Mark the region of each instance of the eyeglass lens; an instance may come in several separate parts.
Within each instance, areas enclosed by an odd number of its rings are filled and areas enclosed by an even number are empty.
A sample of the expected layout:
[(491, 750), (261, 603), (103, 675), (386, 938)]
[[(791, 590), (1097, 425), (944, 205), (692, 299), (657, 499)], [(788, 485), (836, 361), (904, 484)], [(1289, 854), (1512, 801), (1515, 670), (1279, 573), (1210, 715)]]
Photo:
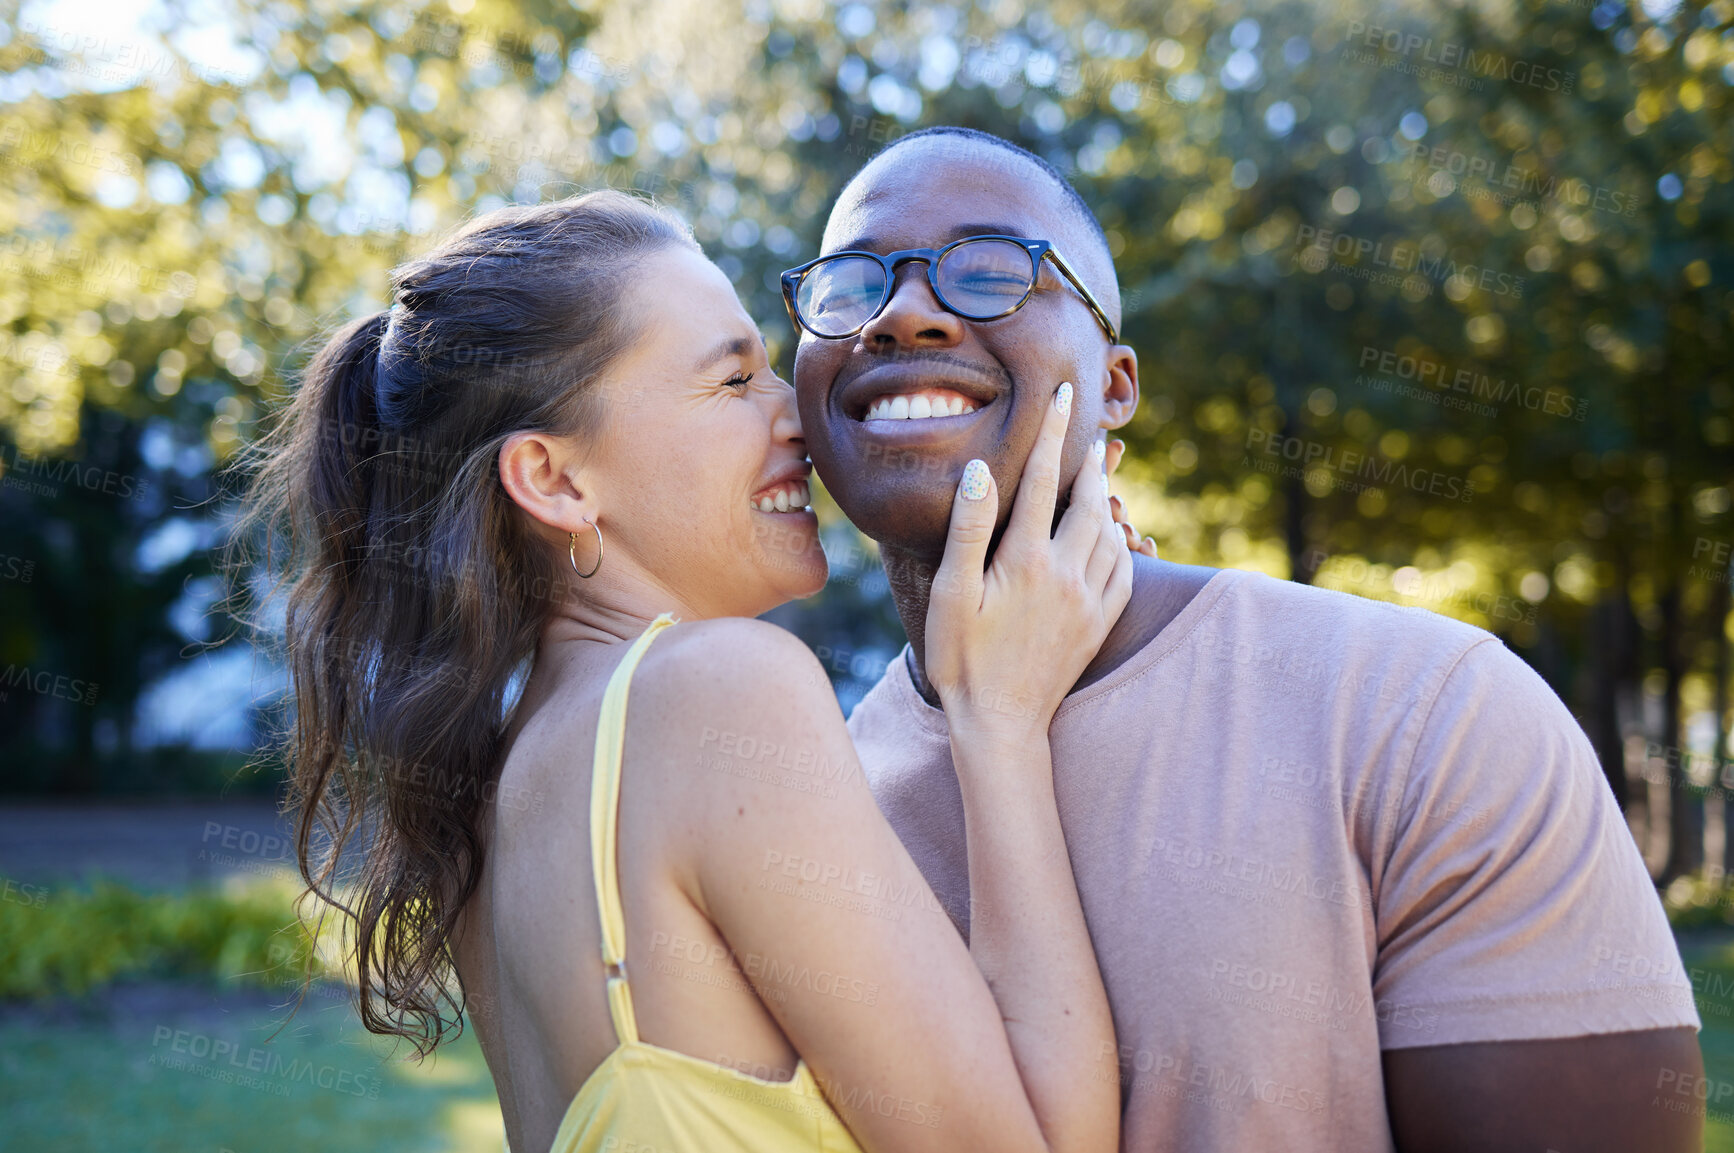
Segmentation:
[[(1021, 302), (1033, 286), (1033, 264), (1028, 249), (1008, 240), (984, 239), (967, 241), (952, 248), (940, 259), (936, 277), (942, 304), (968, 319), (990, 319), (1004, 314)], [(865, 326), (885, 296), (886, 272), (880, 261), (864, 256), (844, 255), (818, 264), (801, 280), (796, 292), (796, 305), (803, 322), (820, 336), (843, 336)]]

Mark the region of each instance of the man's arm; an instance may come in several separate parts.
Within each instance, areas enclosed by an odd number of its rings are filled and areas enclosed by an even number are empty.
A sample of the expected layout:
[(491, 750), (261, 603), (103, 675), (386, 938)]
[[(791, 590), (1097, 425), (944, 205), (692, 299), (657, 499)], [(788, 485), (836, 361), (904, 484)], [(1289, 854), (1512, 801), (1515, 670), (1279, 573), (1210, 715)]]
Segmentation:
[(1700, 1150), (1706, 1088), (1691, 986), (1652, 881), (1582, 729), (1538, 675), (1495, 641), (1466, 650), (1431, 705), (1394, 818), (1394, 840), (1378, 889), (1379, 954), (1376, 983), (1380, 1000), (1425, 1007), (1426, 1036), (1404, 1027), (1416, 1013), (1380, 1022), (1391, 1131), (1403, 1153), (1522, 1150), (1533, 1153), (1682, 1153)]
[(1391, 1124), (1399, 1153), (1700, 1153), (1706, 1098), (1715, 1099), (1715, 1085), (1704, 1082), (1702, 1056), (1692, 1028), (1674, 1028), (1533, 1041), (1475, 1043), (1389, 1050), (1382, 1054)]

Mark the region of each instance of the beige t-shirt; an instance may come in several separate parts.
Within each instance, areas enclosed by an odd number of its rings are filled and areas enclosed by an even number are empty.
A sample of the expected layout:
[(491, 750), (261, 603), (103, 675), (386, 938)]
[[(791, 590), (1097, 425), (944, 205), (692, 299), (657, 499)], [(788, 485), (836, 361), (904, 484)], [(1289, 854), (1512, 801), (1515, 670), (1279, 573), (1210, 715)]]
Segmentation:
[[(1325, 1153), (1392, 1150), (1379, 1050), (1701, 1025), (1656, 892), (1584, 733), (1548, 686), (1491, 634), (1420, 609), (1389, 605), (1242, 572), (1221, 571), (1153, 641), (1105, 678), (1066, 698), (1050, 727), (1058, 808), (1118, 1033), (1124, 1150)], [(878, 803), (967, 939), (969, 900), (963, 810), (943, 714), (920, 699), (901, 658), (850, 715), (849, 728)]]

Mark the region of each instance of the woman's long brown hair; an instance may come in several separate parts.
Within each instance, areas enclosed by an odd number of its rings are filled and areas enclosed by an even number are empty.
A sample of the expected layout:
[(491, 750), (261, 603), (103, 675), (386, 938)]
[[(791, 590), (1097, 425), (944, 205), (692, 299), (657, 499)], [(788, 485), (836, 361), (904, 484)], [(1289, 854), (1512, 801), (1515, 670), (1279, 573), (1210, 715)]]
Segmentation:
[(244, 461), (251, 473), (244, 517), (234, 538), (245, 563), (263, 562), (288, 590), (282, 633), (294, 712), (284, 740), (298, 863), (308, 891), (341, 916), (345, 951), (356, 967), (360, 1018), (370, 1031), (404, 1037), (424, 1056), (462, 1027), (463, 994), (452, 992), (451, 934), (482, 873), (484, 813), (497, 785), (514, 675), (524, 670), (549, 613), (576, 589), (564, 556), (538, 539), (499, 481), (497, 456), (508, 435), (529, 429), (567, 436), (595, 431), (607, 413), (597, 382), (648, 323), (633, 312), (632, 273), (647, 255), (670, 246), (697, 247), (682, 224), (646, 203), (606, 190), (547, 205), (503, 208), (477, 218), (432, 251), (393, 272), (393, 307), (342, 327), (310, 362), (295, 394)]

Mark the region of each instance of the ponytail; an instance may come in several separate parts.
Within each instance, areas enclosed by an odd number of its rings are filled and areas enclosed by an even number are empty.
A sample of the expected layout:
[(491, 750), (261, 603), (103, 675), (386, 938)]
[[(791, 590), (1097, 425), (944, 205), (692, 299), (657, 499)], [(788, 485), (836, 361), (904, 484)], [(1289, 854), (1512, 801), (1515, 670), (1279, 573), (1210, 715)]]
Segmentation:
[(316, 531), (339, 545), (343, 557), (357, 556), (366, 546), (367, 512), (371, 503), (372, 468), (381, 437), (378, 422), (377, 384), (381, 344), (390, 321), (389, 310), (352, 322), (339, 330), (309, 364), (301, 390), (290, 408), (290, 423), (315, 427), (324, 432), (305, 447), (313, 458), (307, 461), (308, 506)]

